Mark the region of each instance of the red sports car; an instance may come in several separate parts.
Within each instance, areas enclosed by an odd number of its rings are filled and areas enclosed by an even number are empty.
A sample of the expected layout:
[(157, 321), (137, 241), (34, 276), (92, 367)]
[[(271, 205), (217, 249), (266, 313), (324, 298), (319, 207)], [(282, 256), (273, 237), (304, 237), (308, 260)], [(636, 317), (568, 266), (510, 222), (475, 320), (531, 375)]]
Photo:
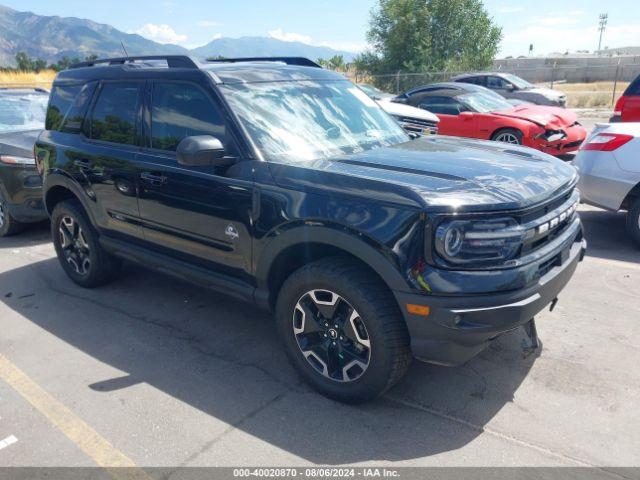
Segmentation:
[(464, 90), (443, 83), (438, 86), (426, 86), (415, 89), (404, 94), (396, 100), (430, 111), (440, 118), (438, 126), (439, 134), (499, 141), (531, 147), (553, 155), (561, 155), (578, 149), (586, 137), (586, 130), (581, 126), (573, 112), (562, 108), (529, 104), (514, 105), (496, 96), (479, 90), (474, 91)]

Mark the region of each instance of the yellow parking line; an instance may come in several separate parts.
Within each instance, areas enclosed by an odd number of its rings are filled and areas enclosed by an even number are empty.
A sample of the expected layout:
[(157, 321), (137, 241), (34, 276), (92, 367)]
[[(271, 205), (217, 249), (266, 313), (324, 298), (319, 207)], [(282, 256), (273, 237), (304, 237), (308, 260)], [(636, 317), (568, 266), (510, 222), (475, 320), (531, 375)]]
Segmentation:
[(122, 453), (68, 408), (44, 390), (4, 356), (0, 354), (0, 379), (3, 380), (44, 416), (85, 453), (99, 466), (108, 470), (110, 475), (116, 480), (135, 479), (145, 479), (149, 478), (143, 470), (137, 467), (133, 461)]

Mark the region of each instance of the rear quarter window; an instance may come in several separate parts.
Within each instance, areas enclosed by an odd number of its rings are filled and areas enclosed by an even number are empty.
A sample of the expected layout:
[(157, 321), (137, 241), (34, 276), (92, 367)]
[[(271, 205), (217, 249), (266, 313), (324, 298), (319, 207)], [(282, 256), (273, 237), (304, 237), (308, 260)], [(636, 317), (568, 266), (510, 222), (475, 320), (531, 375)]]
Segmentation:
[(48, 130), (59, 130), (62, 125), (62, 122), (73, 103), (76, 97), (82, 89), (82, 85), (54, 85), (51, 91), (45, 122), (45, 128)]

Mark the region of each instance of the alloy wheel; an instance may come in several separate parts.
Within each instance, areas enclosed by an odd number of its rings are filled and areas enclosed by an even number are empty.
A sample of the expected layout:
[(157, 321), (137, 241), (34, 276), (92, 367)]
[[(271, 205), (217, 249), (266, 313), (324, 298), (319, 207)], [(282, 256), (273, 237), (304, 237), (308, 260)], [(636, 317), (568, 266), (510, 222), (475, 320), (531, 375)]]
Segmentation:
[(90, 257), (90, 249), (84, 232), (80, 225), (70, 216), (63, 216), (60, 221), (58, 230), (61, 249), (66, 260), (72, 267), (76, 273), (82, 276), (87, 275), (91, 266)]
[(515, 144), (519, 146), (520, 142), (518, 138), (515, 134), (507, 132), (502, 132), (504, 133), (501, 133), (495, 137), (495, 141), (502, 142), (510, 144)]
[(356, 310), (341, 296), (331, 291), (316, 289), (307, 292), (301, 296), (294, 308), (292, 326), (297, 343), (303, 355), (311, 366), (325, 377), (338, 382), (350, 382), (360, 378), (369, 366), (371, 355), (371, 343), (365, 324)]

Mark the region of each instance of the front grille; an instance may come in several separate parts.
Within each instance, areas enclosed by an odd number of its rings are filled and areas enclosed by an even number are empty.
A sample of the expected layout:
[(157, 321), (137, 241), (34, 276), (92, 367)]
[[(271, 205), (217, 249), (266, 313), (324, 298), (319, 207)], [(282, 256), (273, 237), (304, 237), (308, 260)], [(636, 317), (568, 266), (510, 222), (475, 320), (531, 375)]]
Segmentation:
[(581, 139), (580, 141), (576, 141), (565, 144), (562, 148), (565, 149), (577, 148), (578, 147), (582, 144), (583, 141)]
[(408, 131), (423, 134), (436, 134), (438, 130), (437, 126), (437, 122), (432, 122), (425, 120), (415, 118), (411, 117), (396, 117), (404, 129)]
[(527, 237), (521, 248), (520, 254), (520, 258), (530, 255), (562, 236), (565, 231), (572, 225), (577, 215), (576, 211), (579, 200), (579, 192), (573, 188), (572, 189), (549, 203), (533, 209), (520, 217), (520, 223), (527, 229)]

